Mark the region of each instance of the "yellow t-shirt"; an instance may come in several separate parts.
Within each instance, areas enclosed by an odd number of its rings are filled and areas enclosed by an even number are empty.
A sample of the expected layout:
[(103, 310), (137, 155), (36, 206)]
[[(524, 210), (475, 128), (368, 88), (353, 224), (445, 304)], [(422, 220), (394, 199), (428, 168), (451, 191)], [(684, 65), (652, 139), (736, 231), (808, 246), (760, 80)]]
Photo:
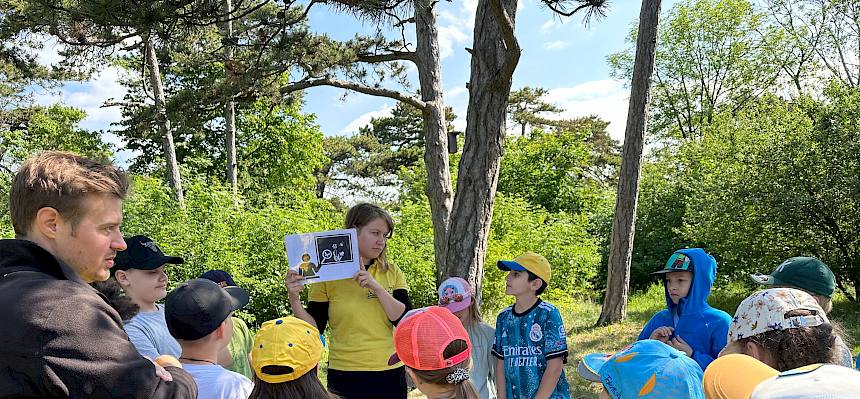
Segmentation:
[[(393, 335), (393, 327), (377, 298), (369, 289), (361, 288), (353, 279), (346, 279), (312, 284), (309, 293), (309, 301), (329, 303), (328, 315), (329, 319), (328, 324), (331, 328), (329, 355), (329, 368), (344, 371), (381, 371), (401, 367), (400, 363), (392, 366), (388, 366), (388, 360), (394, 352)], [(404, 274), (396, 265), (390, 264), (387, 272), (382, 272), (377, 262), (368, 269), (375, 280), (390, 293), (397, 289), (408, 289)]]

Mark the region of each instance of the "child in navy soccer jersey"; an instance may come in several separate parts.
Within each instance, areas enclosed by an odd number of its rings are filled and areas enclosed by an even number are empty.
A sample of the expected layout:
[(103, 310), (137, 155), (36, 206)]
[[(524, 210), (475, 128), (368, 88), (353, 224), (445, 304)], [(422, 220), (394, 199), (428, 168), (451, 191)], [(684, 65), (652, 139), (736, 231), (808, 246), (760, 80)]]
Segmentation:
[(499, 399), (517, 399), (522, 398), (557, 399), (570, 397), (569, 386), (563, 370), (567, 355), (566, 335), (560, 313), (555, 306), (541, 300), (539, 296), (546, 288), (551, 278), (550, 266), (544, 256), (528, 252), (511, 261), (501, 260), (497, 265), (501, 270), (509, 271), (506, 281), (506, 294), (516, 296), (516, 303), (503, 310), (497, 318), (494, 343), (492, 351), (497, 358), (495, 376)]

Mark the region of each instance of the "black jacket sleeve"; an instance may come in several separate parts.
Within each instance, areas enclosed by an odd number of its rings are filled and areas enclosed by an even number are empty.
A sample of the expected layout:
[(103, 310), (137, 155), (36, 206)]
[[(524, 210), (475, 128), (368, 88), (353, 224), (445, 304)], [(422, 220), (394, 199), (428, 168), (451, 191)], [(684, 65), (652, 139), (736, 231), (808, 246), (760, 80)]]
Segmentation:
[(329, 302), (325, 302), (309, 301), (306, 310), (314, 319), (317, 325), (318, 330), (320, 333), (324, 333), (327, 324), (328, 318)]
[(128, 338), (122, 327), (118, 314), (96, 293), (86, 293), (51, 299), (57, 301), (46, 321), (52, 325), (42, 338), (42, 359), (46, 363), (44, 369), (46, 374), (43, 383), (48, 385), (46, 391), (62, 390), (70, 397), (106, 398), (113, 397), (136, 398), (186, 398), (193, 399), (197, 397), (197, 387), (192, 377), (184, 370), (174, 367), (167, 368), (173, 377), (173, 381), (165, 382), (155, 374), (155, 365), (148, 359), (141, 356)]
[(391, 294), (394, 298), (405, 305), (405, 309), (398, 319), (391, 321), (393, 325), (397, 325), (406, 313), (412, 310), (412, 306), (410, 298), (408, 292), (408, 290), (404, 289), (397, 289)]

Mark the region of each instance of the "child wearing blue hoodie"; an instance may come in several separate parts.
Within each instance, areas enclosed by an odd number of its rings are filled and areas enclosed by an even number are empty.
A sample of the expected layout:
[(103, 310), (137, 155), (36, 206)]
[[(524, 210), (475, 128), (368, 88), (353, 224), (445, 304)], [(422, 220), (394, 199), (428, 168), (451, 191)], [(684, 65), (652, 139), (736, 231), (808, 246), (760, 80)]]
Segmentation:
[(716, 260), (701, 248), (679, 249), (671, 256), (663, 269), (654, 273), (662, 276), (667, 307), (653, 316), (639, 335), (638, 340), (651, 339), (663, 342), (688, 355), (704, 370), (718, 355), (726, 345), (731, 316), (725, 312), (711, 307), (707, 302), (716, 274)]

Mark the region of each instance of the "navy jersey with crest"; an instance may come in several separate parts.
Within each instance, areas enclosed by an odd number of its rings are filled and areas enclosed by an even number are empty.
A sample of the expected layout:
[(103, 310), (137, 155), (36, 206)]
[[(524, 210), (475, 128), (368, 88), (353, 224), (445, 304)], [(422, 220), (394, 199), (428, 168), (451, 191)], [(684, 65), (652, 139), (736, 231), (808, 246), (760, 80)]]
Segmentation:
[[(531, 308), (520, 314), (516, 313), (511, 305), (504, 309), (497, 318), (494, 343), (492, 353), (504, 362), (507, 397), (512, 399), (523, 398), (533, 398), (537, 392), (549, 359), (560, 357), (566, 362), (567, 352), (566, 335), (560, 313), (554, 305), (539, 299)], [(563, 371), (550, 398), (570, 398), (568, 382)]]

